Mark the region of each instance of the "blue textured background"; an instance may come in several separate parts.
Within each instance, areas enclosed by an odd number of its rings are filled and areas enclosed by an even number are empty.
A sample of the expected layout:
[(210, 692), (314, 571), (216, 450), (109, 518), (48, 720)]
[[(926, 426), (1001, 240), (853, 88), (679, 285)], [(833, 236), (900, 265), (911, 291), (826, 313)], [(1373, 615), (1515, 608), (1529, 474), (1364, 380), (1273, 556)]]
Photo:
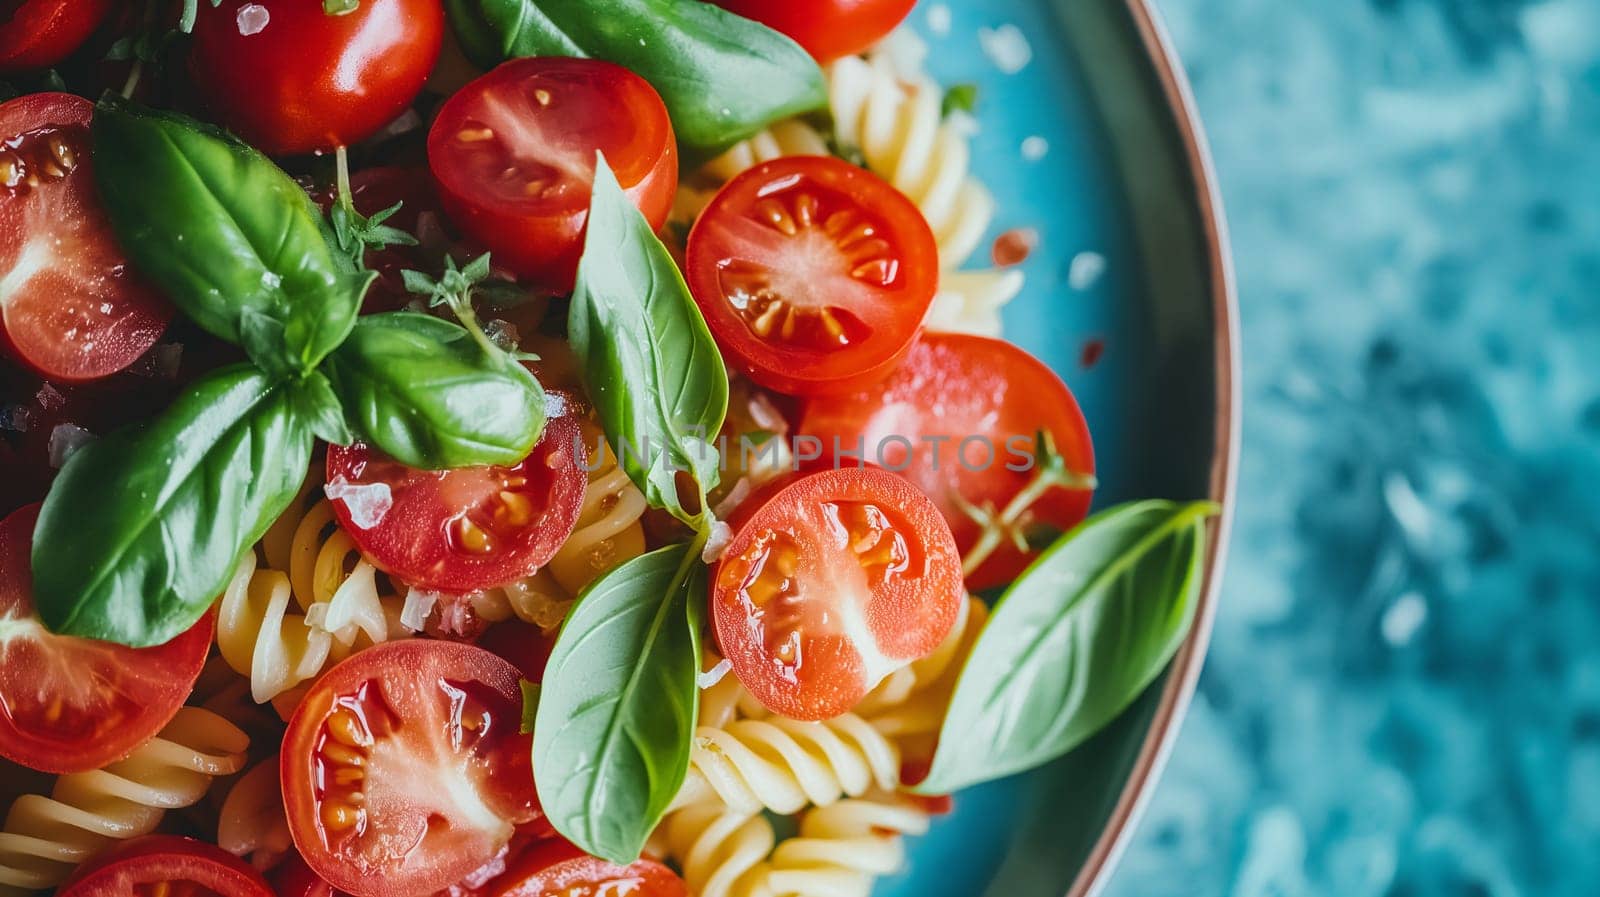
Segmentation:
[(1108, 894), (1372, 897), (1600, 894), (1600, 35), (1600, 0), (1159, 0), (1194, 83), (1218, 165), (1235, 241), (1244, 325), (1245, 429), (1238, 526), (1210, 661), (1170, 766)]

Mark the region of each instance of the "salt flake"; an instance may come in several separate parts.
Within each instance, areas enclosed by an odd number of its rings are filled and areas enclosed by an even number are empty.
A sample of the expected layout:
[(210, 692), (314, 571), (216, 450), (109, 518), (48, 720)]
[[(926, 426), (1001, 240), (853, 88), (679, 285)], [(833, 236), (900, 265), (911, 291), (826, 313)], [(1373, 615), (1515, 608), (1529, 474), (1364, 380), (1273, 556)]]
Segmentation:
[(329, 501), (343, 501), (353, 525), (362, 530), (369, 530), (379, 525), (393, 506), (393, 497), (389, 486), (385, 483), (353, 484), (341, 476), (325, 484), (324, 491)]

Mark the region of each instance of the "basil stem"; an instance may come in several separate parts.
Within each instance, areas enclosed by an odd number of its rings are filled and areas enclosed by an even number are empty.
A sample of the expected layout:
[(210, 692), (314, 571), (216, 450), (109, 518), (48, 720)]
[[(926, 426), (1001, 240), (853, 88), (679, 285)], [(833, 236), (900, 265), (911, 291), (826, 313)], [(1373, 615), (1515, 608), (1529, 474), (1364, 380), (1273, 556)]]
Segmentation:
[(698, 711), (699, 632), (708, 570), (699, 560), (708, 532), (700, 531), (693, 542), (661, 549), (623, 564), (587, 588), (565, 622), (549, 662), (534, 712), (533, 768), (541, 805), (560, 834), (587, 852), (622, 865), (634, 862), (687, 776)]
[(199, 381), (154, 422), (117, 431), (78, 450), (65, 465), (44, 503), (35, 533), (33, 553), (34, 597), (41, 619), (52, 631), (139, 647), (162, 644), (191, 627), (214, 602), (240, 558), (290, 503), (306, 475), (314, 440), (311, 429), (293, 409), (294, 390), (245, 365), (218, 370)]
[(622, 65), (649, 81), (659, 92), (669, 112), (677, 138), (685, 146), (703, 154), (714, 153), (756, 133), (777, 120), (823, 108), (829, 99), (820, 67), (802, 47), (778, 32), (709, 3), (692, 0), (445, 0), (449, 18), (464, 50), (479, 65), (488, 69), (510, 58), (537, 56), (593, 57)]
[(945, 793), (1036, 767), (1067, 753), (1114, 719), (1158, 676), (1188, 634), (1202, 582), (1206, 520), (1220, 510), (1213, 504), (1148, 501), (1115, 507), (1090, 518), (1051, 547), (1002, 595), (958, 682), (928, 777), (914, 790), (930, 794)]

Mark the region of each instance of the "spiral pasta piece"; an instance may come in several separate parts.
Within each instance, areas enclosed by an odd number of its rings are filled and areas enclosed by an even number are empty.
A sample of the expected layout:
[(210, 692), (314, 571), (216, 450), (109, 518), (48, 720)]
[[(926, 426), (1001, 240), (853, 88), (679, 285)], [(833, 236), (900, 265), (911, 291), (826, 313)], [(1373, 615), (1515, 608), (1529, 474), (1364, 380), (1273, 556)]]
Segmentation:
[(652, 849), (678, 864), (690, 892), (699, 897), (761, 897), (769, 871), (766, 861), (776, 844), (775, 828), (763, 815), (737, 812), (715, 801), (691, 805), (669, 815), (658, 828), (652, 841)]
[(720, 728), (704, 727), (697, 728), (688, 777), (673, 805), (678, 808), (715, 799), (737, 812), (754, 813), (763, 809), (782, 814), (794, 813), (809, 805), (826, 806), (845, 796), (859, 796), (873, 788), (892, 789), (899, 783), (900, 758), (897, 746), (858, 716), (847, 714), (821, 722), (802, 722), (771, 715), (764, 719), (741, 719)]
[(589, 480), (575, 529), (545, 568), (516, 582), (474, 596), (474, 607), (482, 618), (494, 623), (513, 615), (548, 631), (559, 627), (576, 596), (598, 577), (644, 552), (646, 547), (641, 519), (648, 508), (645, 498), (620, 466), (597, 425), (585, 419), (581, 426), (589, 458)]
[(248, 736), (223, 718), (202, 708), (184, 707), (159, 734), (128, 757), (97, 771), (60, 776), (50, 796), (24, 795), (13, 803), (0, 836), (0, 894), (18, 894), (57, 886), (78, 866), (115, 842), (154, 832), (167, 810), (192, 806), (205, 795), (214, 778), (234, 774), (244, 767)]
[(1026, 281), (1022, 271), (1015, 269), (944, 272), (924, 325), (932, 331), (962, 333), (998, 338), (1003, 336), (1002, 309), (1022, 292)]
[(248, 860), (259, 869), (272, 868), (293, 846), (292, 837), (288, 826), (279, 777), (279, 758), (276, 754), (258, 764), (234, 783), (220, 809), (217, 833), (217, 844), (229, 852)]
[(869, 721), (878, 731), (891, 738), (936, 734), (941, 726), (960, 673), (975, 647), (989, 616), (989, 609), (981, 600), (970, 596), (963, 605), (955, 626), (933, 653), (889, 675), (855, 707), (854, 712)]
[(799, 836), (779, 843), (770, 860), (761, 884), (763, 897), (869, 897), (876, 878), (898, 872), (906, 860), (902, 835), (924, 834), (929, 828), (928, 814), (910, 802), (890, 795), (876, 795), (863, 799), (849, 799), (809, 811), (801, 817)]

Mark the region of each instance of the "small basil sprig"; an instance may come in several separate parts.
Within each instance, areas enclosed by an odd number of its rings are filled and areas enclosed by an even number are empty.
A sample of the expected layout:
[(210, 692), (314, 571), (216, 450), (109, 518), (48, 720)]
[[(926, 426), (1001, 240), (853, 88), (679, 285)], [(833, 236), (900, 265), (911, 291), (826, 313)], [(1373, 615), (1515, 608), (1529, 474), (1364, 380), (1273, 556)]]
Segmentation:
[(622, 65), (649, 81), (663, 97), (679, 142), (700, 153), (713, 153), (754, 134), (777, 120), (826, 107), (828, 99), (825, 80), (815, 60), (793, 40), (770, 28), (698, 0), (446, 0), (448, 16), (465, 52), (485, 69), (511, 58), (533, 56), (593, 57)]
[[(705, 522), (704, 496), (719, 483), (719, 463), (710, 441), (716, 438), (727, 411), (729, 385), (725, 367), (703, 317), (669, 253), (625, 194), (602, 156), (597, 165), (586, 242), (569, 311), (568, 336), (581, 365), (587, 390), (619, 461), (653, 507), (665, 509), (684, 522), (700, 528)], [(677, 481), (680, 472), (687, 472), (699, 490), (698, 501), (686, 506)]]
[(1206, 520), (1219, 510), (1214, 504), (1149, 501), (1115, 507), (1090, 518), (1047, 550), (1000, 598), (993, 615), (961, 673), (928, 777), (914, 790), (938, 795), (1039, 766), (1072, 750), (1124, 711), (1160, 673), (1186, 636), (1194, 614), (1202, 581)]
[(461, 326), (420, 313), (396, 312), (363, 317), (349, 338), (323, 366), (356, 431), (385, 454), (411, 467), (438, 469), (484, 464), (514, 465), (527, 456), (545, 426), (541, 386), (528, 370), (497, 349), (485, 349)]
[(306, 475), (313, 443), (312, 429), (295, 410), (297, 384), (274, 380), (247, 365), (218, 370), (195, 384), (155, 421), (111, 434), (81, 448), (68, 460), (45, 500), (35, 532), (33, 555), (34, 597), (42, 621), (55, 632), (107, 640), (136, 647), (162, 644), (189, 628), (217, 598), (243, 548), (256, 542), (293, 498)]
[(254, 364), (226, 369), (202, 379), (155, 421), (118, 431), (75, 454), (51, 488), (36, 530), (32, 562), (39, 615), (55, 631), (142, 647), (162, 643), (193, 625), (219, 593), (240, 558), (291, 502), (306, 474), (315, 437), (342, 444), (364, 438), (414, 466), (441, 467), (516, 463), (542, 436), (545, 403), (536, 379), (478, 331), (467, 306), (461, 326), (419, 315), (386, 315), (356, 323), (356, 310), (373, 275), (331, 245), (336, 236), (297, 185), (268, 160), (216, 130), (175, 114), (142, 112), (120, 102), (106, 101), (92, 122), (94, 161), (113, 228), (137, 267), (204, 328), (242, 345)]
[(707, 570), (697, 558), (703, 535), (694, 544), (666, 547), (623, 564), (586, 589), (565, 623), (547, 668), (534, 715), (533, 768), (541, 805), (557, 831), (587, 852), (625, 866), (635, 861), (687, 775), (698, 708), (699, 633)]
[(362, 297), (376, 274), (340, 265), (323, 236), (320, 217), (305, 191), (267, 158), (226, 133), (177, 114), (139, 109), (113, 96), (100, 102), (92, 123), (96, 185), (119, 241), (136, 267), (201, 327), (222, 339), (241, 345), (256, 365), (278, 376), (306, 374), (346, 338), (354, 324)]

